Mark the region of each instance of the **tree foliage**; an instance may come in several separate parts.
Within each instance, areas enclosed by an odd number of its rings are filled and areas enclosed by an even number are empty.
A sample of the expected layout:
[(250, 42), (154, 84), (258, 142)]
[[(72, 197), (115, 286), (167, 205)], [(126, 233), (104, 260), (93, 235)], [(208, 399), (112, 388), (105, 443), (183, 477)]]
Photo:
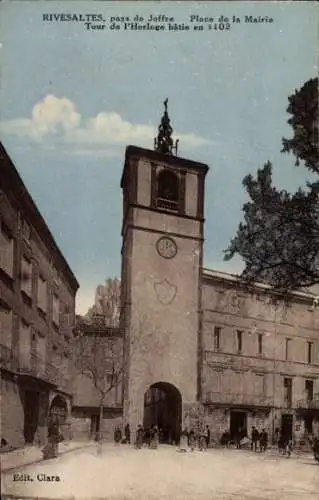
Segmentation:
[[(251, 283), (258, 281), (265, 282), (282, 291), (287, 291), (319, 283), (319, 182), (315, 179), (308, 183), (306, 187), (291, 194), (284, 190), (279, 190), (272, 184), (272, 166), (268, 161), (262, 169), (258, 169), (256, 179), (250, 174), (244, 178), (243, 183), (250, 199), (243, 207), (244, 221), (240, 223), (236, 234), (225, 252), (225, 260), (231, 259), (235, 254), (239, 254), (246, 264), (241, 278)], [(318, 79), (312, 79), (290, 97), (287, 111), (293, 116), (287, 122), (292, 126), (294, 134), (291, 139), (283, 139), (283, 152), (294, 152), (299, 166), (299, 159), (304, 161), (306, 168), (314, 174), (319, 173), (318, 166)]]
[(288, 124), (292, 127), (294, 134), (291, 139), (282, 138), (283, 146), (282, 152), (292, 152), (296, 158), (296, 165), (299, 166), (300, 160), (304, 161), (306, 167), (316, 173), (319, 173), (318, 136), (318, 78), (314, 78), (307, 81), (300, 90), (296, 90), (294, 94), (288, 97), (289, 104), (287, 110), (291, 116), (288, 120)]
[(89, 320), (94, 322), (97, 315), (103, 316), (104, 318), (105, 325), (115, 327), (119, 325), (120, 305), (120, 294), (121, 282), (119, 278), (113, 278), (115, 279), (107, 278), (104, 285), (98, 285), (95, 295), (95, 301), (93, 306), (89, 310), (85, 317)]

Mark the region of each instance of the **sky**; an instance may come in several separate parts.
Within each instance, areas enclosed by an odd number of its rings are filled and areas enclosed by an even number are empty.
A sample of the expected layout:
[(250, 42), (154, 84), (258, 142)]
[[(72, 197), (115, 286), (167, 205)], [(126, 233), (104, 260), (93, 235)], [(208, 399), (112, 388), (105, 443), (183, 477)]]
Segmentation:
[[(269, 160), (273, 163), (275, 184), (290, 191), (306, 184), (308, 171), (294, 166), (294, 156), (280, 153), (282, 137), (291, 137), (292, 131), (287, 122), (288, 95), (318, 73), (316, 58), (317, 34), (317, 6), (315, 2), (183, 2), (21, 1), (6, 0), (0, 3), (1, 78), (0, 97), (0, 132), (2, 141), (80, 284), (77, 300), (77, 312), (83, 314), (93, 304), (96, 286), (109, 277), (120, 276), (122, 200), (120, 182), (126, 145), (131, 144), (152, 149), (163, 109), (163, 100), (168, 96), (168, 109), (175, 137), (179, 139), (179, 156), (208, 164), (211, 168), (206, 178), (204, 267), (239, 273), (243, 265), (237, 260), (223, 262), (223, 253), (242, 218), (241, 208), (247, 198), (241, 181), (247, 173), (254, 173)], [(174, 17), (173, 25), (190, 29), (168, 30), (168, 21), (158, 22), (166, 28), (161, 31), (133, 31), (125, 28), (124, 23), (110, 18), (143, 17), (145, 25), (150, 15)], [(245, 22), (245, 16), (262, 17), (267, 21), (256, 23)], [(191, 16), (214, 18), (212, 22), (189, 21)], [(78, 20), (80, 15), (100, 15), (100, 20)], [(219, 24), (220, 16), (228, 17), (231, 23)], [(232, 23), (233, 15), (242, 22)], [(70, 22), (63, 14), (72, 14)], [(205, 30), (193, 29), (202, 24)], [(105, 26), (93, 30), (92, 25)]]

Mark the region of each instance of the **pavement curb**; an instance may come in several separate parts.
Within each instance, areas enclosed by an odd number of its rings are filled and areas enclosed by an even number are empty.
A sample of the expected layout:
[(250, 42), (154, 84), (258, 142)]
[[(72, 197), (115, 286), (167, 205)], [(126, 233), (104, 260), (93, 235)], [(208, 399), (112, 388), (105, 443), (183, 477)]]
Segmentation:
[[(22, 464), (11, 467), (6, 468), (0, 467), (1, 475), (4, 474), (13, 472), (22, 468), (25, 467), (43, 462), (44, 460), (47, 464), (48, 463), (55, 460), (55, 458), (50, 459), (38, 458), (40, 459), (32, 460), (28, 461)], [(80, 446), (71, 449), (67, 449), (62, 452), (59, 452), (57, 458), (71, 452), (86, 448), (94, 447), (96, 443), (92, 443), (88, 444), (84, 444)]]

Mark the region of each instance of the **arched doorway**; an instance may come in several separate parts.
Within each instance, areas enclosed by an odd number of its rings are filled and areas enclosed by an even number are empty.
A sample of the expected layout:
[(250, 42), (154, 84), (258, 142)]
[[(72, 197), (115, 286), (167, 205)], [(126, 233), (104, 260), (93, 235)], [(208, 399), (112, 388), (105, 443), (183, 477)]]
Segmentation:
[(153, 425), (157, 425), (160, 430), (160, 442), (169, 444), (178, 443), (181, 431), (182, 413), (182, 398), (178, 389), (171, 384), (164, 382), (159, 382), (151, 385), (144, 395), (144, 412), (143, 425), (144, 429), (150, 429)]

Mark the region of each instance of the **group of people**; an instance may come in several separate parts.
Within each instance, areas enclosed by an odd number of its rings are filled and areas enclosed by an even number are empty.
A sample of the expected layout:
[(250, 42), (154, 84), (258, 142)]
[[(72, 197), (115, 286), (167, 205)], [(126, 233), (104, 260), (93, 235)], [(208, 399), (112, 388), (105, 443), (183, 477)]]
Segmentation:
[(119, 443), (126, 444), (130, 444), (131, 440), (131, 435), (130, 428), (129, 424), (126, 424), (124, 428), (124, 432), (122, 436), (122, 432), (119, 426), (116, 427), (114, 431), (114, 442), (117, 444), (121, 444)]
[(256, 452), (258, 450), (258, 446), (260, 452), (265, 452), (267, 448), (268, 442), (268, 433), (267, 433), (264, 428), (260, 433), (255, 426), (252, 427), (251, 442), (251, 450)]
[(239, 429), (237, 433), (233, 437), (229, 431), (224, 431), (222, 435), (220, 441), (220, 445), (228, 447), (231, 445), (236, 445), (236, 448), (239, 449), (243, 447), (248, 447), (250, 446), (251, 450), (257, 452), (258, 450), (261, 452), (265, 452), (267, 448), (268, 444), (268, 434), (264, 428), (259, 432), (257, 428), (253, 425), (251, 435), (251, 439), (249, 439), (245, 430)]
[[(160, 433), (157, 425), (154, 425), (150, 428), (144, 428), (139, 424), (136, 430), (136, 435), (134, 445), (136, 449), (141, 449), (143, 446), (155, 449), (158, 447), (159, 441), (159, 435)], [(117, 444), (131, 444), (131, 436), (130, 427), (127, 423), (124, 428), (124, 435), (122, 435), (122, 432), (119, 426), (116, 427), (114, 431), (114, 442)]]
[(136, 433), (136, 438), (135, 445), (136, 449), (141, 449), (144, 445), (149, 448), (153, 449), (157, 449), (158, 448), (159, 440), (159, 430), (157, 426), (158, 425), (154, 425), (149, 429), (150, 428), (143, 429), (142, 425), (138, 425)]
[(186, 452), (189, 448), (192, 452), (198, 446), (199, 451), (207, 451), (210, 443), (210, 430), (208, 426), (201, 428), (197, 435), (192, 428), (188, 433), (188, 429), (184, 429), (181, 434), (179, 448), (180, 452)]

